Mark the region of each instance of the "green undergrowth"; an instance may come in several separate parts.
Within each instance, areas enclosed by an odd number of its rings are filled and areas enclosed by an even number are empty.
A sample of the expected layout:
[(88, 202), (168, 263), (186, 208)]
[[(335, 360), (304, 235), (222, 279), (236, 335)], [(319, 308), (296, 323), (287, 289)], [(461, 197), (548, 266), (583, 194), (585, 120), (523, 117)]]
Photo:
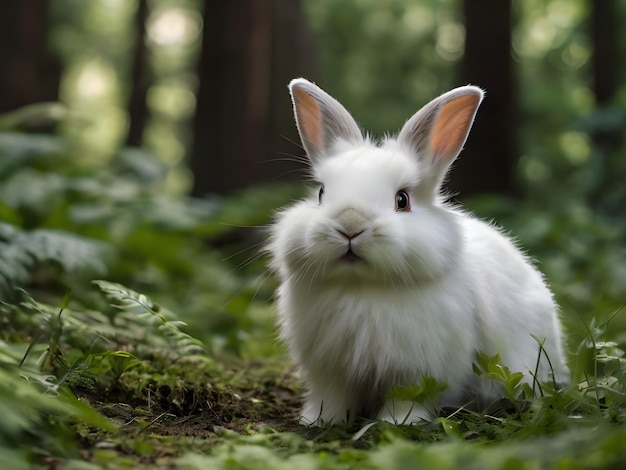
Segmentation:
[[(433, 468), (531, 468), (548, 466), (558, 468), (606, 468), (626, 457), (623, 440), (626, 436), (626, 382), (623, 351), (616, 342), (606, 340), (606, 324), (589, 326), (589, 338), (577, 348), (583, 379), (563, 390), (544, 383), (531, 401), (529, 387), (519, 382), (520, 375), (501, 365), (496, 358), (478, 357), (474, 371), (485, 379), (500, 382), (507, 398), (485, 414), (455, 409), (431, 422), (408, 426), (377, 422), (360, 422), (352, 429), (339, 426), (319, 428), (300, 425), (297, 421), (300, 390), (287, 360), (280, 354), (263, 358), (241, 358), (231, 353), (209, 354), (206, 345), (181, 329), (186, 325), (172, 313), (148, 297), (119, 284), (95, 280), (92, 289), (112, 307), (106, 313), (73, 308), (68, 294), (57, 307), (37, 302), (22, 290), (19, 302), (0, 304), (1, 321), (14, 329), (0, 344), (0, 368), (3, 399), (0, 406), (3, 418), (0, 430), (0, 453), (3, 462), (17, 468), (35, 464), (74, 468), (170, 467), (193, 468), (291, 468), (295, 465), (311, 468), (404, 468), (421, 464)], [(394, 389), (398, 398), (422, 401), (441, 389), (428, 381), (421, 386)], [(29, 333), (22, 342), (17, 341), (18, 330)]]

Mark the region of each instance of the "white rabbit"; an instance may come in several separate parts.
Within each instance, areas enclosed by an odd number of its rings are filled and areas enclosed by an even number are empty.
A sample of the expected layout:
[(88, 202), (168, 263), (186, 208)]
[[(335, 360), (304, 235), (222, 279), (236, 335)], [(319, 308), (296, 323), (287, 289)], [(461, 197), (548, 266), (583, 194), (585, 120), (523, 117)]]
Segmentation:
[[(363, 137), (355, 121), (340, 103), (311, 82), (300, 78), (289, 83), (297, 125), (319, 192), (278, 213), (268, 245), (272, 267), (279, 275), (278, 301), (280, 333), (308, 389), (301, 419), (302, 423), (352, 423), (357, 416), (407, 423), (435, 418), (438, 406), (462, 406), (471, 401), (484, 404), (498, 398), (498, 390), (473, 373), (476, 352), (499, 356), (512, 371), (524, 372), (527, 383), (532, 383), (540, 348), (535, 337), (545, 339), (544, 347), (551, 364), (542, 355), (536, 379), (567, 384), (569, 375), (561, 345), (561, 333), (553, 298), (543, 278), (526, 257), (499, 229), (445, 203), (440, 193), (445, 174), (463, 146), (484, 93), (474, 85), (457, 88), (431, 101), (407, 121), (397, 138), (388, 138), (378, 145)], [(396, 385), (417, 385), (425, 375), (447, 385), (434, 409), (418, 404), (387, 399), (387, 392)]]

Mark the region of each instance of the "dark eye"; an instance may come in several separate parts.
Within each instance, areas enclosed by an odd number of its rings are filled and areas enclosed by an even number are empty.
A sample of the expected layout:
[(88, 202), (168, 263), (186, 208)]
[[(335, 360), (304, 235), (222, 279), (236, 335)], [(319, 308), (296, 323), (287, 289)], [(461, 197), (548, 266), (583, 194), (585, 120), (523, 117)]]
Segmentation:
[(411, 210), (410, 199), (409, 195), (406, 191), (402, 190), (396, 194), (395, 201), (395, 207), (396, 211), (407, 212)]
[(319, 197), (319, 202), (321, 205), (323, 198), (324, 192), (325, 190), (323, 185), (322, 185), (319, 190), (319, 194), (318, 199)]

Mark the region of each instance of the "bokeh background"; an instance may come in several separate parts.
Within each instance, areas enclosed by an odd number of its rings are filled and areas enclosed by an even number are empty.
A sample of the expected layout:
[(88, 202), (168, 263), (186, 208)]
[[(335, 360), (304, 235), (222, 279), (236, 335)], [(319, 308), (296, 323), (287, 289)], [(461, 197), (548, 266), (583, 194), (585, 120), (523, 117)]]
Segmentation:
[(623, 339), (626, 321), (618, 312), (626, 299), (626, 159), (624, 139), (626, 124), (626, 4), (617, 0), (251, 0), (224, 1), (172, 0), (26, 0), (0, 3), (0, 218), (1, 222), (0, 293), (9, 299), (16, 285), (51, 303), (70, 287), (74, 303), (94, 303), (90, 279), (101, 276), (150, 294), (186, 319), (190, 330), (213, 348), (245, 355), (275, 354), (271, 299), (274, 284), (259, 253), (272, 212), (303, 193), (304, 170), (286, 85), (292, 77), (307, 76), (339, 99), (374, 137), (396, 131), (422, 104), (453, 87), (469, 83), (483, 87), (487, 94), (470, 137), (448, 183), (455, 198), (482, 217), (493, 219), (513, 233), (545, 272), (558, 298), (572, 346), (578, 344), (592, 318), (600, 322), (611, 318), (614, 335)]

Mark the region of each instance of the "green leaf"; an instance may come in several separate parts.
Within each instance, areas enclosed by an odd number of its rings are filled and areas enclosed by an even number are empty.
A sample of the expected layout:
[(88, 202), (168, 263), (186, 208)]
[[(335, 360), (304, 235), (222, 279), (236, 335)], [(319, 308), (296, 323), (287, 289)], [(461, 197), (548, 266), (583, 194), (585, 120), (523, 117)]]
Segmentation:
[(103, 416), (97, 411), (86, 403), (76, 398), (72, 392), (66, 387), (62, 387), (59, 391), (59, 400), (70, 407), (70, 414), (76, 419), (85, 424), (90, 425), (109, 432), (118, 432), (119, 430), (117, 426)]
[(439, 382), (432, 377), (424, 376), (420, 384), (408, 386), (397, 386), (393, 388), (388, 392), (387, 397), (389, 399), (394, 399), (419, 403), (423, 403), (430, 399), (434, 398), (448, 387), (447, 385)]
[(59, 230), (47, 229), (42, 229), (30, 231), (20, 229), (12, 225), (0, 222), (0, 293), (12, 291), (15, 286), (27, 284), (38, 267), (47, 264), (57, 265), (63, 272), (74, 275), (104, 274), (106, 270), (105, 260), (110, 257), (111, 250), (109, 246), (102, 242)]

